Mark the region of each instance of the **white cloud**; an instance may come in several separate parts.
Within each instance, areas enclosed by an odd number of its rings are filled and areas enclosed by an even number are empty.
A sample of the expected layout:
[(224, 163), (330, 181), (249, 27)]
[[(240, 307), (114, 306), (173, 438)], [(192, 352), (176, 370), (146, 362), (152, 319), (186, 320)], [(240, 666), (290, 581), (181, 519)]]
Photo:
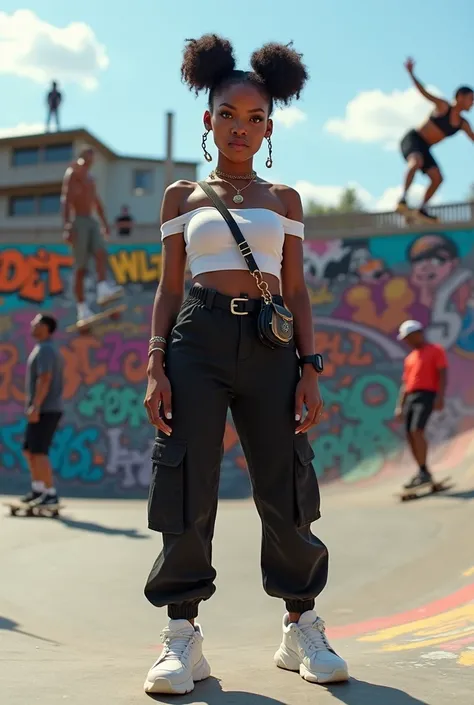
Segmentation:
[(354, 188), (358, 198), (364, 208), (368, 208), (373, 201), (372, 195), (365, 189), (356, 183), (349, 183), (345, 186), (331, 185), (319, 185), (306, 181), (298, 181), (294, 187), (299, 193), (304, 205), (313, 200), (321, 205), (328, 206), (337, 206), (340, 200), (341, 195), (347, 187)]
[[(358, 199), (364, 210), (371, 212), (388, 212), (394, 210), (402, 193), (402, 185), (387, 188), (380, 196), (375, 196), (357, 182), (350, 182), (343, 186), (339, 185), (320, 185), (305, 181), (299, 181), (294, 186), (301, 196), (304, 206), (313, 201), (324, 206), (332, 207), (337, 206), (345, 189), (349, 187), (354, 189)], [(409, 192), (409, 202), (412, 207), (418, 207), (427, 187), (420, 184), (413, 184)], [(440, 202), (439, 196), (435, 196), (429, 203), (434, 205)]]
[(282, 125), (286, 128), (290, 128), (297, 124), (307, 120), (307, 115), (299, 107), (294, 106), (283, 108), (277, 108), (274, 113), (273, 116), (274, 121)]
[(23, 122), (11, 127), (0, 127), (0, 139), (10, 137), (25, 135), (42, 133), (45, 129), (44, 123), (27, 123)]
[[(382, 143), (386, 148), (391, 149), (395, 147), (405, 131), (411, 128), (415, 128), (430, 111), (430, 105), (415, 88), (412, 87), (404, 91), (393, 91), (389, 94), (379, 90), (361, 92), (347, 104), (344, 118), (333, 118), (327, 121), (324, 127), (328, 132), (338, 135), (344, 140), (349, 141), (367, 143)], [(440, 95), (439, 89), (429, 85), (428, 90), (436, 95)]]
[(98, 85), (97, 75), (108, 67), (109, 61), (104, 44), (99, 43), (91, 27), (82, 22), (73, 22), (65, 27), (57, 27), (39, 19), (32, 11), (23, 9), (10, 14), (0, 11), (0, 73), (24, 77), (28, 78), (38, 83), (48, 83), (54, 79), (63, 82), (76, 83), (88, 90), (94, 90)]

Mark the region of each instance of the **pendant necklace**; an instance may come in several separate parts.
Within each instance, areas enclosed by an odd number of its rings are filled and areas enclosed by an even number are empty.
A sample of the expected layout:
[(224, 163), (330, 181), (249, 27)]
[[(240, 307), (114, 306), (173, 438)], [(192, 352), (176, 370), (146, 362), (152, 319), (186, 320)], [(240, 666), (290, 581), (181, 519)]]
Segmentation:
[[(214, 170), (210, 175), (211, 179), (219, 178), (219, 179), (233, 188), (236, 192), (232, 199), (235, 204), (240, 204), (244, 201), (244, 197), (241, 195), (241, 191), (245, 190), (247, 188), (253, 183), (257, 176), (257, 175), (254, 171), (252, 175), (245, 176), (250, 179), (249, 183), (242, 188), (238, 188), (228, 181), (224, 179), (218, 174)], [(237, 177), (230, 177), (233, 178), (239, 178)]]

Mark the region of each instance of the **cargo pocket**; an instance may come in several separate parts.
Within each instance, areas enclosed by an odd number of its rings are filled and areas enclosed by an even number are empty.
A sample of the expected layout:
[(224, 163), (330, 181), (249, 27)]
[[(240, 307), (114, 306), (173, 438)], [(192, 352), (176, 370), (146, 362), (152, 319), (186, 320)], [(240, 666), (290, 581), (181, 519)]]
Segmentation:
[(182, 534), (184, 530), (184, 460), (186, 452), (186, 446), (185, 442), (172, 439), (157, 439), (153, 447), (152, 456), (153, 465), (151, 482), (149, 491), (148, 508), (148, 525), (150, 529), (163, 533)]
[(295, 501), (296, 524), (299, 528), (305, 526), (320, 518), (320, 495), (318, 483), (312, 462), (315, 456), (306, 435), (296, 435), (294, 441), (294, 448), (295, 452), (294, 461)]

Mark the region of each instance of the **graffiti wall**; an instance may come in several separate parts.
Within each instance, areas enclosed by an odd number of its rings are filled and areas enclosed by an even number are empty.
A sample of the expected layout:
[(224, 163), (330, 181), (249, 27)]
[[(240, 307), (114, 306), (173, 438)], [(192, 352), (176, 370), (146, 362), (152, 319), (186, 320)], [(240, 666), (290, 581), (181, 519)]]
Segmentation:
[[(429, 339), (445, 346), (450, 363), (448, 398), (445, 410), (433, 416), (428, 431), (437, 448), (433, 461), (448, 462), (452, 468), (465, 456), (474, 424), (474, 232), (460, 231), (451, 233), (307, 242), (305, 246), (305, 273), (314, 311), (316, 349), (325, 356), (326, 368), (322, 383), (325, 407), (322, 424), (310, 435), (316, 454), (316, 471), (321, 480), (339, 480), (348, 483), (376, 478), (382, 473), (398, 472), (404, 456), (402, 429), (392, 420), (406, 348), (396, 340), (397, 328), (402, 320), (413, 317), (426, 325)], [(25, 490), (28, 477), (22, 453), (25, 361), (33, 345), (29, 332), (30, 319), (39, 311), (51, 311), (61, 324), (56, 337), (64, 358), (66, 411), (50, 454), (60, 492), (67, 496), (93, 496), (140, 497), (146, 494), (150, 473), (150, 451), (154, 436), (142, 405), (146, 382), (147, 346), (153, 298), (161, 272), (161, 245), (110, 245), (109, 266), (111, 276), (126, 288), (127, 311), (122, 320), (104, 322), (91, 337), (66, 334), (64, 328), (74, 320), (75, 307), (72, 295), (72, 260), (66, 245), (0, 245), (0, 493), (16, 493)], [(222, 466), (221, 497), (247, 497), (250, 493), (245, 461), (230, 416), (224, 439), (225, 453)], [(96, 288), (92, 276), (86, 287), (91, 298)]]

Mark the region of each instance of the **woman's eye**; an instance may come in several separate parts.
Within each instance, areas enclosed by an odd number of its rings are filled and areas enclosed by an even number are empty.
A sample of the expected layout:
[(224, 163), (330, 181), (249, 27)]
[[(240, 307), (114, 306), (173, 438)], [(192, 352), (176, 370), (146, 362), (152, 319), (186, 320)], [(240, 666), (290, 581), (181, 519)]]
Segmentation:
[(254, 122), (258, 123), (262, 122), (263, 118), (259, 116), (255, 116), (251, 118), (251, 121)]
[(226, 119), (229, 118), (233, 117), (232, 116), (229, 112), (225, 111), (221, 111), (223, 112), (220, 112), (220, 116)]

